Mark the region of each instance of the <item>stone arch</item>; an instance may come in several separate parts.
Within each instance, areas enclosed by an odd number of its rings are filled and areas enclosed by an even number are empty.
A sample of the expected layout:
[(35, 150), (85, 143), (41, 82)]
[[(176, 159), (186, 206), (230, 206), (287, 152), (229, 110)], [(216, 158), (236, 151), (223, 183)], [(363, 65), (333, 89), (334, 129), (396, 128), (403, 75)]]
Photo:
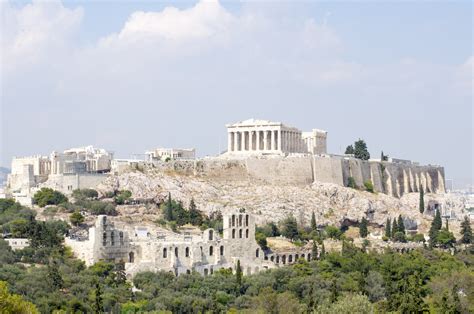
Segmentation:
[(249, 225), (249, 217), (248, 213), (245, 217), (245, 226), (248, 227)]
[(299, 257), (299, 254), (296, 254), (295, 257), (295, 262), (298, 261)]
[(134, 263), (134, 252), (130, 252), (129, 255), (129, 257), (128, 262), (130, 263)]
[(211, 230), (213, 229), (209, 230), (209, 241), (212, 241), (213, 239), (213, 230)]
[(288, 256), (288, 263), (292, 263), (293, 261), (293, 257), (290, 253)]
[(163, 258), (167, 258), (167, 248), (163, 248)]
[(236, 226), (235, 225), (235, 215), (232, 215), (232, 227)]
[(282, 264), (286, 264), (286, 255), (282, 255)]
[(311, 261), (311, 253), (308, 253), (307, 258), (308, 261)]
[(276, 262), (278, 265), (280, 261), (280, 257), (278, 254), (276, 257)]
[(210, 246), (209, 249), (209, 255), (212, 256), (213, 256), (213, 250), (214, 250), (213, 246)]
[(188, 253), (190, 252), (189, 247), (186, 247), (185, 250), (185, 257), (189, 257), (190, 254)]
[(246, 238), (249, 238), (249, 229), (246, 229), (245, 236), (246, 234)]
[(191, 272), (188, 268), (186, 271), (186, 274), (191, 274)]
[(259, 251), (260, 251), (258, 247), (256, 250), (256, 256), (258, 259), (259, 255)]
[(305, 253), (301, 254), (301, 258), (304, 259), (305, 259), (305, 254), (303, 254)]
[(239, 217), (238, 226), (241, 227), (242, 227), (242, 216), (240, 213)]
[(204, 276), (207, 276), (209, 271), (208, 270), (206, 267), (204, 270)]
[(270, 258), (271, 262), (274, 262), (275, 260), (275, 256), (272, 255)]
[(103, 246), (106, 246), (107, 242), (107, 233), (105, 232), (104, 231), (102, 235), (103, 239), (103, 244), (102, 242)]
[(175, 247), (174, 251), (175, 257), (179, 257), (178, 256), (179, 251), (178, 253), (178, 247)]
[(232, 229), (232, 238), (235, 239), (235, 229)]
[(242, 238), (243, 237), (243, 233), (242, 229), (239, 229), (239, 238)]
[(220, 255), (223, 256), (224, 254), (224, 247), (222, 244), (220, 247)]

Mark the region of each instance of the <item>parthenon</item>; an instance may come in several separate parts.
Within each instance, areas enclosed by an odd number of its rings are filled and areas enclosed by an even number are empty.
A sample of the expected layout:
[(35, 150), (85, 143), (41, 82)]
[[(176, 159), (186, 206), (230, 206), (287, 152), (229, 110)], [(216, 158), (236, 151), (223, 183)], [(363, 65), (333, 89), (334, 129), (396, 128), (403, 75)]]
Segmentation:
[(272, 154), (309, 153), (326, 154), (326, 140), (327, 132), (315, 129), (311, 132), (305, 132), (304, 137), (302, 131), (294, 127), (287, 126), (280, 122), (273, 122), (266, 120), (260, 120), (250, 119), (238, 123), (226, 125), (228, 132), (228, 154), (253, 154), (257, 153)]

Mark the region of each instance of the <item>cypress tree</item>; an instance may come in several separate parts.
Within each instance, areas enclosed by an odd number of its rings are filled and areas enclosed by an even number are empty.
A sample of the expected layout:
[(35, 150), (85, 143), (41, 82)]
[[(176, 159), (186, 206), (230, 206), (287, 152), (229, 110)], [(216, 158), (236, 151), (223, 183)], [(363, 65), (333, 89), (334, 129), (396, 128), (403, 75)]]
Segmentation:
[(242, 284), (242, 269), (240, 264), (240, 260), (237, 261), (236, 270), (236, 283), (239, 289), (241, 289), (240, 288)]
[(165, 206), (164, 218), (169, 221), (172, 221), (173, 219), (173, 210), (171, 194), (170, 192), (168, 198), (166, 205)]
[(468, 244), (472, 243), (473, 242), (472, 237), (472, 230), (469, 218), (467, 217), (469, 216), (465, 216), (463, 221), (461, 224), (461, 235), (462, 233), (461, 243)]
[(102, 292), (101, 287), (99, 282), (96, 282), (96, 288), (94, 292), (95, 296), (95, 314), (104, 313), (104, 309), (102, 296)]
[(312, 260), (316, 260), (318, 257), (318, 250), (317, 243), (315, 239), (313, 239), (313, 243), (312, 247), (311, 258)]
[(324, 241), (322, 244), (320, 256), (320, 259), (324, 259), (326, 254), (324, 243)]
[(441, 215), (439, 210), (436, 210), (436, 213), (431, 225), (429, 232), (429, 236), (430, 238), (429, 243), (431, 248), (432, 247), (436, 244), (437, 240), (438, 233), (441, 229), (442, 228), (442, 224)]
[(64, 286), (64, 282), (61, 275), (59, 271), (58, 265), (56, 261), (52, 261), (48, 266), (48, 278), (52, 287), (54, 287), (54, 289), (60, 289)]
[(312, 231), (316, 232), (317, 231), (317, 227), (315, 215), (314, 211), (312, 212), (311, 221), (311, 227)]
[(395, 217), (392, 222), (392, 226), (391, 233), (392, 238), (394, 238), (395, 234), (399, 231), (398, 229), (397, 220)]
[(385, 229), (385, 235), (389, 240), (391, 237), (391, 222), (390, 217), (388, 217), (386, 222)]
[(419, 209), (420, 213), (424, 214), (423, 213), (425, 209), (424, 198), (424, 191), (422, 186), (420, 187), (419, 202)]
[(361, 223), (359, 225), (359, 233), (362, 238), (366, 238), (368, 234), (367, 224), (368, 222), (366, 218), (364, 217), (363, 216)]
[(199, 226), (203, 223), (203, 219), (202, 215), (197, 208), (197, 207), (193, 198), (192, 198), (190, 202), (189, 209), (189, 214), (190, 222), (192, 225)]
[(397, 232), (403, 232), (401, 233), (406, 234), (405, 229), (405, 228), (402, 216), (400, 214), (398, 220), (398, 225)]

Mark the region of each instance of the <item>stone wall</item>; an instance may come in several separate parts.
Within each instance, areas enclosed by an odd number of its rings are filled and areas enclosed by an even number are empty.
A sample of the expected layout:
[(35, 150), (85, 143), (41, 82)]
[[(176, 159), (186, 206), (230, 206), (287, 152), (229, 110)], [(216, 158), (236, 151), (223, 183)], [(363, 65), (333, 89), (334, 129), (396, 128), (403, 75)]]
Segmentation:
[(421, 185), (426, 193), (443, 193), (445, 190), (443, 166), (422, 166), (412, 163), (367, 161), (341, 156), (317, 155), (301, 155), (288, 156), (258, 156), (236, 159), (212, 158), (193, 161), (183, 161), (157, 162), (147, 165), (157, 171), (170, 172), (183, 175), (209, 178), (216, 181), (261, 181), (273, 184), (284, 185), (297, 185), (305, 186), (316, 182), (331, 183), (346, 187), (351, 176), (358, 187), (364, 188), (364, 183), (369, 180), (373, 183), (375, 191), (397, 197), (410, 192), (418, 192)]
[(56, 190), (60, 191), (66, 194), (71, 194), (73, 190), (77, 189), (94, 188), (106, 179), (108, 175), (106, 174), (93, 174), (85, 173), (83, 174), (68, 174), (50, 175), (47, 181), (39, 185), (39, 188), (44, 187), (49, 187)]

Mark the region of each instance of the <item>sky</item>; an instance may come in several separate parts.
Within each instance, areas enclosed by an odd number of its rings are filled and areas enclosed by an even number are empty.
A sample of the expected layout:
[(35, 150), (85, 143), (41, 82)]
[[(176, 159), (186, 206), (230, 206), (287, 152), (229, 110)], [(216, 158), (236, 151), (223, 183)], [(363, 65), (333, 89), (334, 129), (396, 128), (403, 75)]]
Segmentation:
[(453, 179), (458, 187), (473, 182), (473, 9), (471, 1), (428, 2), (424, 1), (387, 2), (349, 1), (287, 1), (122, 1), (0, 1), (1, 21), (0, 106), (0, 165), (9, 167), (12, 157), (48, 153), (78, 146), (93, 145), (113, 151), (117, 157), (126, 158), (156, 147), (195, 147), (199, 156), (215, 155), (227, 148), (225, 124), (252, 118), (279, 121), (306, 131), (316, 128), (328, 130), (328, 152), (342, 154), (346, 146), (360, 138), (365, 140), (373, 157), (379, 157), (381, 151), (393, 157), (445, 166), (446, 179)]

